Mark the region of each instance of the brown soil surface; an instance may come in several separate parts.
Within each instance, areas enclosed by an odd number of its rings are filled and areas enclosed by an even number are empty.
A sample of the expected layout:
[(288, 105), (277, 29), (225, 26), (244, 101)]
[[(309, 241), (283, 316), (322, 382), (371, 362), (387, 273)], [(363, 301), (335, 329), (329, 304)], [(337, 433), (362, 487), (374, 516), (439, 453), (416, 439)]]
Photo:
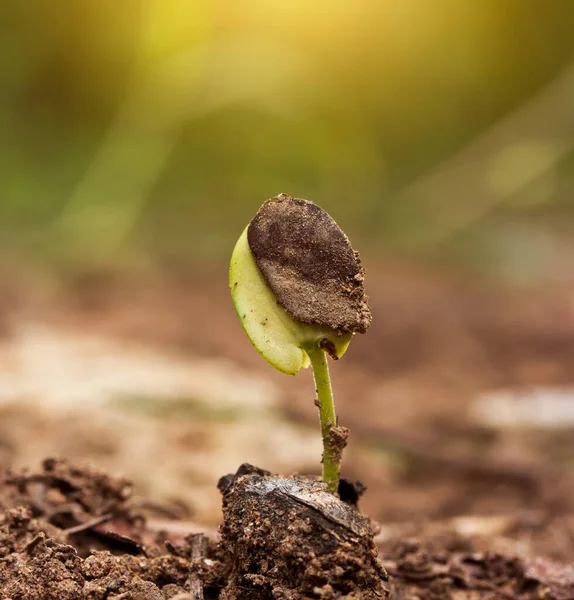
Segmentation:
[(270, 477), (256, 469), (244, 469), (220, 482), (224, 497), (224, 521), (220, 543), (195, 530), (178, 527), (176, 522), (165, 522), (163, 531), (156, 531), (130, 506), (131, 486), (125, 481), (49, 459), (38, 473), (5, 473), (0, 501), (0, 598), (4, 600), (101, 600), (228, 599), (238, 600), (278, 598), (300, 600), (304, 598), (347, 599), (401, 598), (456, 599), (492, 598), (565, 600), (574, 597), (574, 568), (542, 558), (521, 558), (496, 549), (480, 550), (481, 543), (447, 525), (442, 531), (397, 532), (379, 538), (379, 561), (368, 521), (353, 509), (309, 481)]
[[(361, 500), (361, 511), (380, 524), (375, 540), (390, 580), (391, 599), (574, 599), (574, 426), (567, 421), (543, 427), (536, 422), (500, 425), (494, 409), (486, 415), (477, 401), (482, 395), (502, 390), (522, 394), (541, 388), (573, 390), (574, 382), (574, 294), (567, 284), (544, 289), (513, 290), (457, 279), (447, 275), (388, 265), (378, 271), (367, 264), (367, 287), (375, 320), (368, 334), (355, 339), (344, 359), (332, 367), (340, 423), (352, 430), (343, 465), (343, 476), (364, 481), (369, 489)], [(216, 480), (245, 460), (276, 471), (277, 453), (285, 446), (294, 458), (281, 462), (281, 473), (319, 473), (314, 452), (307, 456), (292, 438), (278, 438), (256, 458), (244, 457), (244, 444), (234, 447), (234, 464), (217, 464), (227, 438), (234, 436), (232, 423), (196, 411), (182, 419), (179, 403), (161, 405), (174, 415), (159, 422), (129, 416), (108, 433), (104, 424), (113, 422), (107, 409), (83, 406), (63, 416), (52, 406), (33, 404), (28, 397), (26, 403), (0, 405), (0, 460), (6, 482), (0, 490), (0, 505), (4, 513), (0, 534), (0, 581), (20, 585), (30, 575), (52, 573), (60, 598), (169, 598), (182, 594), (188, 600), (201, 581), (205, 598), (217, 598), (229, 573), (213, 539), (213, 528), (221, 519)], [(212, 276), (161, 275), (142, 279), (85, 277), (63, 288), (50, 286), (35, 295), (22, 279), (3, 298), (0, 339), (9, 342), (20, 319), (47, 321), (60, 332), (92, 332), (185, 355), (225, 361), (253, 381), (278, 392), (273, 416), (300, 436), (316, 436), (317, 422), (309, 374), (290, 379), (272, 371), (249, 345), (234, 314), (226, 285), (226, 268), (222, 265)], [(138, 484), (133, 498), (125, 481), (55, 462), (24, 477), (7, 469), (12, 465), (37, 465), (43, 456), (64, 455), (134, 479)], [(2, 600), (50, 598), (40, 584), (30, 592), (0, 587)], [(157, 436), (158, 462), (136, 466), (143, 440)], [(243, 442), (268, 435), (268, 423), (241, 438)], [(164, 489), (169, 479), (177, 482), (162, 494), (160, 503), (153, 490)], [(62, 468), (66, 485), (57, 482)], [(205, 532), (208, 540), (189, 536)], [(214, 569), (203, 572), (206, 559)]]

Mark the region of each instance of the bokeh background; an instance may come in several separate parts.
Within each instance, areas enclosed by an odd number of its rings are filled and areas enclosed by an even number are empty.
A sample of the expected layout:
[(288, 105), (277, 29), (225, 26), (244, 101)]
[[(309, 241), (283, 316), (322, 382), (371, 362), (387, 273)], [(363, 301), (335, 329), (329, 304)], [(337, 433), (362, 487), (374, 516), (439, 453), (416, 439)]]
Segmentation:
[(520, 279), (548, 276), (547, 268), (563, 250), (560, 243), (571, 234), (572, 192), (574, 10), (567, 1), (488, 0), (480, 2), (406, 0), (400, 3), (378, 0), (305, 2), (145, 0), (86, 2), (14, 2), (2, 2), (0, 125), (1, 129), (0, 222), (3, 249), (83, 265), (96, 263), (114, 267), (131, 261), (185, 264), (226, 257), (238, 229), (263, 199), (282, 191), (310, 198), (334, 213), (361, 242), (377, 252), (396, 252), (472, 262)]
[(342, 421), (354, 430), (345, 469), (371, 486), (366, 509), (383, 521), (549, 507), (547, 495), (528, 492), (532, 480), (553, 491), (552, 511), (568, 496), (545, 477), (568, 477), (573, 463), (574, 279), (574, 4), (563, 0), (313, 0), (123, 0), (24, 2), (5, 0), (0, 4), (0, 157), (1, 383), (0, 456), (3, 465), (34, 465), (41, 457), (54, 454), (89, 462), (134, 478), (142, 495), (184, 506), (200, 520), (215, 523), (219, 517), (216, 478), (248, 459), (270, 469), (317, 472), (319, 449), (309, 373), (292, 380), (271, 371), (250, 347), (235, 318), (226, 287), (227, 262), (235, 239), (264, 199), (285, 192), (317, 202), (335, 216), (364, 256), (375, 320), (372, 333), (356, 341), (333, 373)]

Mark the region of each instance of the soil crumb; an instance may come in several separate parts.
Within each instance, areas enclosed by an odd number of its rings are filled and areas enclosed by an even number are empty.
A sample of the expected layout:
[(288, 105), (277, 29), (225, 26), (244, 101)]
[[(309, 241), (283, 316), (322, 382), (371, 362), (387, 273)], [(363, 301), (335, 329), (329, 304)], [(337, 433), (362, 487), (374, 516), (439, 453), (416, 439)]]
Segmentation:
[(265, 280), (276, 296), (280, 305), (298, 322), (329, 327), (341, 333), (365, 333), (371, 322), (371, 314), (364, 288), (364, 271), (357, 252), (353, 250), (347, 237), (326, 211), (309, 201), (282, 194), (265, 202), (249, 225), (248, 232), (249, 246)]

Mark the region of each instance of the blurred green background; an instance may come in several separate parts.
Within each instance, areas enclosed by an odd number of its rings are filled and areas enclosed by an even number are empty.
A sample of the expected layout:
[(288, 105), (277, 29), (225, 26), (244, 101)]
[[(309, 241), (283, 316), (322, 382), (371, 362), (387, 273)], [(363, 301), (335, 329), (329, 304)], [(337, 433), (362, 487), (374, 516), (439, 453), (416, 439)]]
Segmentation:
[(568, 0), (164, 0), (35, 1), (3, 0), (0, 11), (0, 248), (3, 254), (63, 267), (112, 268), (141, 264), (185, 266), (226, 259), (238, 234), (264, 199), (283, 191), (312, 200), (325, 207), (372, 256), (394, 256), (461, 264), (524, 283), (571, 273), (574, 256), (574, 3)]

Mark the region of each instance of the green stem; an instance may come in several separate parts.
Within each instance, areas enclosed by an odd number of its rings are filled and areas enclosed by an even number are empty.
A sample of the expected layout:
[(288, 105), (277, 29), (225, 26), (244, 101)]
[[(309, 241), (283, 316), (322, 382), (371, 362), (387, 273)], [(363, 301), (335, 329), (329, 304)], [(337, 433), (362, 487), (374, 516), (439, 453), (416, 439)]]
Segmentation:
[(332, 429), (337, 426), (337, 420), (326, 355), (317, 345), (305, 349), (310, 359), (316, 388), (323, 447), (322, 472), (322, 478), (331, 491), (338, 494), (339, 476), (341, 457), (341, 451), (334, 446), (332, 437), (329, 435)]

